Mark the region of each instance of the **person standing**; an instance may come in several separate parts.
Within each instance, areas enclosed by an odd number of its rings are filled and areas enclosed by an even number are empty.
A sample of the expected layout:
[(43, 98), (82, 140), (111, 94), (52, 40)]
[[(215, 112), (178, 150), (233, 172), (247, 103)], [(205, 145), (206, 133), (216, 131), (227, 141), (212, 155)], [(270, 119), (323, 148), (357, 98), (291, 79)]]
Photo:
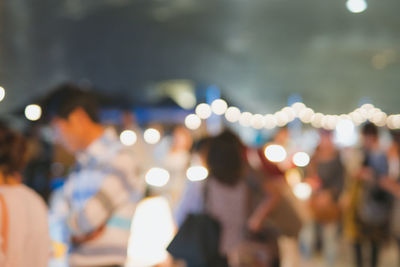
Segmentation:
[(67, 212), (63, 215), (67, 223), (71, 237), (72, 245), (69, 261), (70, 266), (122, 266), (126, 260), (127, 248), (131, 222), (136, 204), (142, 196), (143, 188), (136, 175), (135, 161), (131, 153), (122, 146), (114, 130), (104, 128), (98, 121), (98, 115), (97, 104), (93, 96), (72, 84), (65, 84), (58, 87), (43, 100), (44, 119), (50, 124), (56, 135), (57, 140), (68, 150), (76, 156), (76, 166), (69, 176), (63, 189), (63, 199), (66, 204)]
[(21, 183), (22, 179), (21, 172), (24, 166), (24, 159), (26, 151), (26, 143), (23, 137), (4, 126), (0, 124), (0, 266), (9, 267), (23, 267), (27, 266), (36, 267), (40, 267), (47, 266), (50, 255), (50, 242), (47, 218), (47, 206), (39, 195)]

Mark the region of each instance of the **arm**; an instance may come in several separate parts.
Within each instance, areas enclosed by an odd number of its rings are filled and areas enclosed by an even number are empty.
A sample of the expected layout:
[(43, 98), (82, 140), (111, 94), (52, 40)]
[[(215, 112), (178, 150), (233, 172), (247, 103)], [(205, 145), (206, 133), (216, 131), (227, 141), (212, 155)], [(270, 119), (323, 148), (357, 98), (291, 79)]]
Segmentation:
[(200, 182), (188, 182), (182, 197), (175, 212), (175, 219), (178, 226), (179, 227), (182, 225), (187, 216), (191, 213), (199, 213), (203, 210), (204, 202), (204, 198), (203, 193), (204, 191), (205, 181)]
[(281, 195), (279, 187), (274, 181), (267, 181), (264, 186), (264, 190), (266, 194), (263, 201), (258, 205), (248, 221), (248, 226), (250, 230), (256, 232), (260, 230), (262, 226), (263, 221), (270, 215), (278, 204), (281, 198)]
[(97, 233), (105, 224), (112, 215), (116, 208), (125, 203), (131, 198), (133, 193), (135, 192), (133, 187), (124, 174), (115, 170), (115, 171), (108, 173), (104, 179), (97, 193), (87, 201), (83, 208), (79, 210), (70, 212), (67, 221), (69, 227), (74, 237), (84, 237), (92, 233)]

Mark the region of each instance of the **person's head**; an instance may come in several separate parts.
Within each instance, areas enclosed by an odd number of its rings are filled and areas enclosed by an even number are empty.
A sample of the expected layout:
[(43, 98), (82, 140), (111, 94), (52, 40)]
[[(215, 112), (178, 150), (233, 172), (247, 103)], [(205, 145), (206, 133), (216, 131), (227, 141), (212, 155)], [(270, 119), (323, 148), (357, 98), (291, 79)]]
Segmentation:
[(25, 165), (26, 161), (26, 142), (23, 136), (16, 132), (10, 129), (6, 126), (4, 124), (0, 124), (0, 174), (4, 181), (8, 182), (9, 178), (15, 178), (21, 172)]
[(58, 140), (65, 148), (71, 152), (75, 152), (83, 150), (101, 134), (102, 128), (100, 124), (98, 124), (98, 105), (94, 96), (88, 92), (83, 90), (77, 86), (72, 84), (64, 84), (55, 88), (53, 92), (48, 95), (43, 102), (44, 119), (51, 124), (51, 125), (56, 132)]
[(192, 146), (193, 142), (192, 136), (189, 130), (186, 128), (182, 126), (177, 126), (173, 131), (173, 149), (176, 151), (189, 151)]
[(379, 132), (378, 128), (375, 124), (368, 122), (369, 123), (364, 124), (361, 131), (362, 139), (362, 144), (364, 148), (368, 149), (372, 149), (378, 144), (379, 136)]
[(243, 147), (239, 146), (236, 138), (232, 138), (232, 133), (223, 132), (223, 133), (217, 136), (210, 139), (208, 145), (207, 162), (207, 166), (209, 170), (210, 175), (216, 179), (220, 182), (227, 185), (235, 185), (242, 179), (244, 167), (245, 161), (244, 163)]

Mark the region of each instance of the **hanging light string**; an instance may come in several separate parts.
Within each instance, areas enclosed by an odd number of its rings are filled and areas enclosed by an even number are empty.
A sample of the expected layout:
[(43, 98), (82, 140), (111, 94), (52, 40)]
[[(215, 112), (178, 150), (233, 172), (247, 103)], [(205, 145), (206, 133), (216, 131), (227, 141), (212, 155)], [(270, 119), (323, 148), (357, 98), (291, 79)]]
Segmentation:
[(195, 114), (188, 115), (185, 120), (185, 124), (189, 129), (194, 130), (201, 126), (201, 120), (206, 120), (213, 114), (224, 116), (227, 121), (233, 123), (238, 123), (245, 127), (251, 127), (258, 130), (263, 129), (272, 129), (276, 127), (283, 127), (297, 118), (305, 124), (309, 124), (316, 128), (323, 128), (329, 130), (335, 129), (338, 122), (343, 120), (350, 121), (357, 126), (367, 121), (369, 121), (380, 127), (386, 126), (390, 129), (400, 129), (400, 114), (394, 114), (388, 115), (380, 109), (371, 104), (365, 104), (349, 113), (337, 115), (325, 114), (315, 111), (301, 102), (297, 102), (289, 106), (284, 107), (280, 110), (274, 113), (266, 114), (255, 114), (245, 111), (242, 112), (239, 108), (233, 106), (229, 106), (225, 100), (221, 99), (212, 101), (211, 105), (204, 103), (198, 104), (195, 109)]

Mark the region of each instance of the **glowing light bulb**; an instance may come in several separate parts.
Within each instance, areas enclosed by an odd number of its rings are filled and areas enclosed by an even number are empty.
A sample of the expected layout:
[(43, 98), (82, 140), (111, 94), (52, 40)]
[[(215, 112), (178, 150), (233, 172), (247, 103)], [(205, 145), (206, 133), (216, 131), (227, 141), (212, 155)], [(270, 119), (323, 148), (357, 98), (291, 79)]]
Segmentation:
[(252, 116), (251, 121), (251, 126), (256, 129), (262, 129), (264, 126), (265, 125), (264, 116), (260, 114), (256, 114)]
[(247, 127), (251, 125), (252, 115), (250, 112), (243, 112), (240, 117), (239, 121), (240, 125), (245, 126), (243, 127)]
[(311, 123), (313, 127), (317, 128), (321, 128), (323, 126), (323, 122), (324, 116), (322, 113), (315, 113), (312, 117), (312, 119)]
[(300, 120), (304, 123), (308, 123), (312, 122), (313, 117), (314, 113), (314, 111), (310, 108), (305, 108), (300, 111), (299, 116)]
[(265, 149), (264, 153), (267, 159), (272, 162), (281, 162), (285, 160), (287, 155), (287, 153), (285, 149), (282, 146), (278, 145), (268, 145)]
[(297, 102), (293, 104), (292, 107), (295, 111), (297, 116), (299, 115), (302, 110), (306, 108), (305, 104), (300, 102)]
[(280, 127), (285, 126), (289, 121), (289, 119), (285, 112), (279, 111), (275, 113), (276, 121), (277, 121), (277, 125)]
[(211, 105), (211, 108), (214, 113), (218, 115), (221, 115), (225, 113), (228, 107), (228, 106), (225, 100), (221, 99), (216, 99), (218, 100), (214, 100)]
[(272, 129), (276, 127), (277, 125), (277, 121), (275, 116), (271, 114), (267, 114), (264, 119), (265, 123), (265, 128), (268, 129)]
[(293, 163), (298, 167), (304, 167), (308, 165), (310, 161), (310, 157), (307, 153), (303, 152), (298, 152), (294, 154), (293, 159)]
[(239, 121), (241, 114), (240, 110), (236, 107), (229, 107), (225, 113), (225, 116), (226, 120), (233, 123)]
[(210, 105), (209, 105), (205, 103), (201, 103), (196, 107), (195, 112), (198, 117), (202, 119), (207, 119), (211, 116), (212, 112)]
[(42, 110), (40, 106), (35, 104), (31, 104), (31, 105), (26, 106), (25, 111), (25, 116), (28, 120), (32, 121), (36, 121), (39, 120), (42, 114)]
[(162, 168), (160, 168), (154, 167), (156, 168), (152, 168), (146, 173), (145, 178), (146, 183), (152, 186), (161, 187), (165, 186), (168, 182), (170, 178), (170, 175), (168, 171)]
[(2, 87), (0, 87), (0, 103), (5, 97), (5, 93), (6, 95), (5, 89)]
[(311, 196), (312, 190), (311, 186), (307, 183), (299, 183), (295, 185), (293, 189), (293, 192), (296, 197), (302, 200), (306, 200), (307, 199)]
[(120, 140), (123, 145), (127, 146), (131, 146), (135, 144), (137, 140), (137, 136), (135, 132), (131, 130), (124, 130), (120, 135)]
[(198, 129), (201, 125), (201, 120), (198, 116), (194, 114), (189, 114), (185, 119), (185, 123), (186, 127), (192, 130), (194, 130)]
[(349, 0), (346, 2), (346, 6), (349, 11), (353, 13), (360, 13), (366, 10), (368, 6), (366, 1), (364, 0)]
[(144, 140), (149, 144), (154, 144), (158, 143), (161, 137), (161, 135), (159, 131), (153, 128), (148, 128), (144, 133)]
[(340, 145), (343, 146), (350, 146), (354, 145), (357, 141), (357, 133), (355, 127), (355, 125), (352, 120), (347, 119), (345, 120), (339, 120), (336, 126), (335, 133), (335, 142)]
[(288, 123), (289, 122), (293, 121), (296, 117), (296, 110), (292, 107), (286, 107), (281, 110), (281, 111), (285, 113), (288, 119)]
[(191, 181), (200, 181), (206, 179), (208, 176), (208, 171), (205, 167), (201, 166), (193, 166), (189, 168), (188, 169), (186, 173), (187, 178)]

